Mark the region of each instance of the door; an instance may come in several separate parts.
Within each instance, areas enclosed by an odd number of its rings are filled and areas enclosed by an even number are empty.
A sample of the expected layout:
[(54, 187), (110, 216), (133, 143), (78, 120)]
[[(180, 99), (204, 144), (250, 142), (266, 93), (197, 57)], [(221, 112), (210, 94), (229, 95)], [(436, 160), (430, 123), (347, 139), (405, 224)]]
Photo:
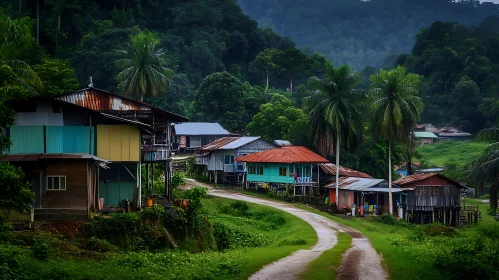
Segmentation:
[(42, 201), (42, 197), (44, 193), (44, 172), (42, 171), (36, 171), (34, 172), (33, 185), (33, 190), (35, 194), (36, 199), (33, 208), (37, 209), (42, 208), (41, 201)]

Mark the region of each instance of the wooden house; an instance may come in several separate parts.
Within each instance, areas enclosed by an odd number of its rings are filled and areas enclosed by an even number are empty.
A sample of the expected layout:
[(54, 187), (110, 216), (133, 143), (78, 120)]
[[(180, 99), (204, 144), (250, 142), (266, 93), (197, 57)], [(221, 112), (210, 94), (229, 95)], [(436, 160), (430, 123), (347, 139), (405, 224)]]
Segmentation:
[(407, 220), (414, 223), (427, 224), (437, 222), (447, 225), (460, 225), (460, 201), (461, 191), (466, 188), (458, 183), (440, 174), (430, 173), (428, 174), (420, 174), (407, 176), (392, 182), (402, 190), (408, 194), (407, 199), (407, 212), (408, 210)]
[(247, 177), (246, 183), (248, 187), (276, 189), (281, 190), (289, 185), (293, 187), (295, 196), (311, 193), (314, 189), (318, 190), (319, 186), (319, 171), (318, 164), (330, 162), (328, 160), (304, 147), (298, 146), (290, 146), (273, 149), (235, 158), (236, 162), (246, 163)]
[(195, 163), (204, 167), (205, 172), (208, 174), (211, 182), (229, 184), (241, 184), (244, 182), (246, 174), (246, 168), (242, 162), (236, 162), (234, 158), (276, 148), (277, 146), (264, 140), (259, 137), (224, 137), (213, 142), (198, 149), (195, 158)]
[(175, 125), (175, 136), (174, 145), (178, 146), (179, 151), (180, 153), (193, 152), (197, 149), (201, 147), (209, 144), (221, 138), (231, 136), (230, 132), (224, 129), (221, 125), (217, 123), (197, 122), (188, 122), (186, 123), (180, 123)]
[[(16, 125), (5, 130), (12, 142), (12, 146), (0, 160), (9, 161), (21, 167), (30, 179), (37, 199), (34, 206), (35, 219), (44, 219), (67, 214), (87, 218), (88, 211), (122, 204), (123, 200), (128, 200), (140, 208), (141, 202), (141, 164), (156, 161), (169, 161), (171, 149), (171, 128), (169, 124), (175, 121), (186, 119), (134, 100), (92, 88), (54, 97), (35, 97), (27, 99), (10, 101), (9, 105), (16, 111)], [(171, 165), (166, 164), (167, 171), (171, 169)]]
[(416, 143), (420, 145), (431, 144), (435, 144), (438, 140), (438, 136), (431, 132), (425, 132), (415, 131), (414, 134), (415, 140), (416, 138)]

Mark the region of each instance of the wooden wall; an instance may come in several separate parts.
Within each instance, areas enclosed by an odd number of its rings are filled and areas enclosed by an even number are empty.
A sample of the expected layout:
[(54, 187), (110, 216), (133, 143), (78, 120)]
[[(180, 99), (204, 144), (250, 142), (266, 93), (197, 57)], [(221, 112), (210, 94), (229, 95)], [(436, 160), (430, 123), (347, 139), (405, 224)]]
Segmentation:
[(87, 175), (88, 161), (61, 161), (56, 163), (46, 163), (45, 176), (58, 176), (56, 175), (66, 176), (66, 190), (46, 190), (45, 194), (43, 195), (41, 204), (43, 208), (52, 208), (71, 209), (84, 210), (88, 209), (88, 191), (87, 187), (88, 179)]
[(125, 162), (140, 162), (140, 130), (138, 126), (132, 125), (97, 125), (97, 155), (98, 157), (112, 161)]
[[(414, 191), (408, 191), (408, 210), (425, 211), (431, 211), (436, 208), (451, 207), (459, 207), (460, 203), (460, 187), (453, 182), (439, 176), (434, 176), (408, 185), (404, 185), (404, 187), (416, 188)], [(433, 186), (437, 190), (432, 190)]]

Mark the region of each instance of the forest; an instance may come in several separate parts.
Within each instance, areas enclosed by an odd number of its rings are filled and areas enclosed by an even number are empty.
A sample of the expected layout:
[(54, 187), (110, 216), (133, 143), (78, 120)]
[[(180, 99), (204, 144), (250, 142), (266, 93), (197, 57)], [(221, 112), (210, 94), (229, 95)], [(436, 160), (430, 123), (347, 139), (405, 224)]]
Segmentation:
[(420, 29), (428, 26), (435, 21), (458, 22), (466, 26), (477, 25), (490, 15), (499, 15), (499, 8), (496, 4), (471, 0), (316, 0), (309, 1), (303, 0), (286, 1), (273, 0), (238, 0), (244, 12), (256, 20), (261, 26), (271, 28), (279, 34), (292, 38), (300, 48), (322, 53), (337, 66), (346, 63), (358, 71), (368, 65), (376, 67), (391, 67), (391, 60), (399, 54), (410, 52), (415, 42), (415, 36), (419, 33)]

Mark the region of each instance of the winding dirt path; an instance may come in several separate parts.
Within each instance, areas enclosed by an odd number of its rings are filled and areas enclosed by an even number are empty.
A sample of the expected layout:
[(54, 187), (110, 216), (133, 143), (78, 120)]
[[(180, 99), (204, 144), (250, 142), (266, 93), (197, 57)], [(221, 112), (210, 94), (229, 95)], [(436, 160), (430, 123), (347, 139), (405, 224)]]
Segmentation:
[(343, 258), (342, 264), (338, 270), (337, 279), (342, 280), (358, 279), (381, 280), (387, 279), (387, 276), (381, 264), (381, 259), (369, 242), (360, 232), (333, 221), (324, 217), (308, 211), (296, 208), (292, 205), (250, 196), (216, 189), (206, 184), (201, 183), (191, 179), (187, 179), (187, 187), (200, 186), (208, 188), (208, 194), (214, 196), (264, 205), (276, 208), (287, 212), (300, 218), (308, 223), (317, 231), (318, 241), (311, 249), (305, 250), (299, 250), (286, 257), (265, 266), (249, 278), (251, 280), (281, 280), (298, 279), (300, 274), (304, 272), (307, 265), (320, 256), (323, 252), (332, 248), (337, 244), (337, 232), (345, 232), (352, 237), (352, 246), (345, 254)]

